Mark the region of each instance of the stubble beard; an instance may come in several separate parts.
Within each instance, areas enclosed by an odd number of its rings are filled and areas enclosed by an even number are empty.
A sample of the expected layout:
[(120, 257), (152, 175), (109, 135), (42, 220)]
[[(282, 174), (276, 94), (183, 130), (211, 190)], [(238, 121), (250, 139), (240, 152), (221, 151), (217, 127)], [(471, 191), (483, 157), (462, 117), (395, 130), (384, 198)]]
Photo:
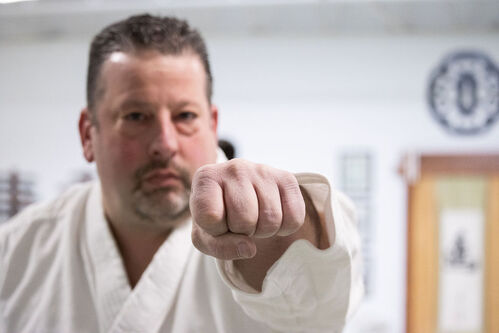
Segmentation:
[[(152, 162), (138, 170), (135, 175), (135, 185), (133, 193), (133, 206), (136, 215), (147, 223), (156, 225), (162, 227), (170, 227), (175, 225), (186, 219), (190, 215), (189, 205), (189, 201), (191, 190), (191, 176), (188, 170), (170, 162), (161, 161), (159, 162)], [(149, 172), (163, 168), (167, 168), (174, 171), (178, 176), (180, 181), (178, 186), (160, 187), (152, 190), (146, 191), (143, 186), (144, 180), (144, 176)]]

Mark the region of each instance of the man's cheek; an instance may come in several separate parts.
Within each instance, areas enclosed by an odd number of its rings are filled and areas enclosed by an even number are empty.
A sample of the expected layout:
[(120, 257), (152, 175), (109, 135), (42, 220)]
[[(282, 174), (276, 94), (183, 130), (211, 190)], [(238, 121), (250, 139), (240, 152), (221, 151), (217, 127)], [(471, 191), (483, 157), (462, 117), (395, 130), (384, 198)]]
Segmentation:
[(193, 166), (193, 170), (194, 172), (200, 167), (204, 165), (212, 162), (207, 150), (200, 150), (194, 156), (193, 155), (191, 160), (194, 161)]
[(115, 160), (119, 163), (126, 163), (126, 165), (122, 165), (122, 167), (131, 166), (138, 164), (143, 164), (148, 161), (142, 161), (145, 157), (146, 149), (138, 147), (136, 144), (132, 143), (122, 144), (120, 150), (117, 155)]

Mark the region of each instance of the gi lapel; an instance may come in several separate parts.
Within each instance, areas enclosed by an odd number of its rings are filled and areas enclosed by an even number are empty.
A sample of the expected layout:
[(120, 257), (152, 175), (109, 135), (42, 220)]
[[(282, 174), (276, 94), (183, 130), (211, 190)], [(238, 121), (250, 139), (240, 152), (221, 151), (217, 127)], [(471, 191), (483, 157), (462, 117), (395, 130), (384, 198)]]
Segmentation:
[(109, 328), (131, 292), (131, 288), (128, 281), (121, 256), (103, 213), (100, 183), (96, 182), (92, 189), (90, 196), (87, 203), (85, 221), (82, 244), (82, 255), (96, 310), (99, 320), (100, 332), (108, 332)]
[(112, 325), (110, 332), (122, 332), (126, 333), (135, 332), (158, 332), (168, 314), (174, 305), (177, 293), (189, 256), (193, 249), (190, 236), (191, 223), (185, 223), (173, 231), (155, 255), (152, 261), (131, 293)]

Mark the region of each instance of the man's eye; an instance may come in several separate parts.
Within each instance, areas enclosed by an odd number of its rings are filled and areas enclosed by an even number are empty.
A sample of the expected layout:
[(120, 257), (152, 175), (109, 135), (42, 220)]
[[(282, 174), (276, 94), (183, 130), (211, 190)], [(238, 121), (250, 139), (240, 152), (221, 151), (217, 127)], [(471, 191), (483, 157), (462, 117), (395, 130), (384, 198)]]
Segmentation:
[(196, 117), (197, 119), (197, 114), (193, 112), (182, 112), (178, 114), (176, 118), (181, 121), (190, 121), (195, 119)]
[(138, 112), (133, 112), (128, 114), (124, 117), (126, 120), (135, 121), (142, 121), (146, 119), (146, 115), (144, 113)]

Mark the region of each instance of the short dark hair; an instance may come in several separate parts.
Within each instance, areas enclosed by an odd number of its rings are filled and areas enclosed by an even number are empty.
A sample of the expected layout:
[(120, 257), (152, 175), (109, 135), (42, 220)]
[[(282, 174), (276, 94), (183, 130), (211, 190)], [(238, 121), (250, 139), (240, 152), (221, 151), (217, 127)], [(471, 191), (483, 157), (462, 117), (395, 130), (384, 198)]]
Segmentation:
[(211, 104), (213, 80), (211, 73), (206, 46), (202, 37), (198, 31), (190, 27), (186, 21), (171, 17), (161, 17), (144, 14), (131, 17), (108, 26), (95, 36), (90, 47), (87, 80), (87, 106), (90, 112), (94, 112), (99, 93), (98, 88), (98, 80), (102, 65), (113, 52), (132, 52), (150, 50), (154, 50), (166, 55), (179, 55), (185, 52), (191, 52), (199, 57), (204, 67), (207, 79), (206, 90), (208, 100)]
[(236, 149), (234, 145), (228, 140), (223, 139), (219, 139), (218, 141), (218, 145), (222, 150), (226, 156), (228, 160), (230, 160), (236, 157)]

